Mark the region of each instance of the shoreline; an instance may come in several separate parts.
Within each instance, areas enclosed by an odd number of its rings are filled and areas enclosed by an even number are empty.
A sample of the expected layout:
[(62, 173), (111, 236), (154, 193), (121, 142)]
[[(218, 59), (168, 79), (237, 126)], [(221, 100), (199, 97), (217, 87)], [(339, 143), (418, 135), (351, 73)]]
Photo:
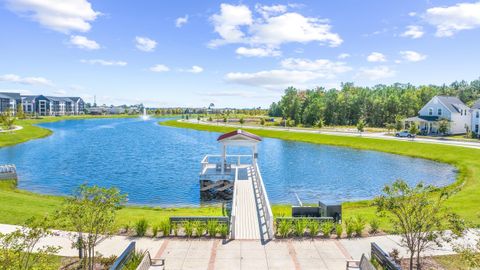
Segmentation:
[[(404, 146), (412, 143), (401, 141), (397, 142), (359, 137), (348, 137), (318, 134), (307, 134), (268, 130), (248, 129), (257, 133), (261, 136), (296, 141), (346, 147), (363, 150), (377, 151), (431, 160), (446, 163), (455, 167), (458, 172), (455, 181), (447, 187), (458, 191), (451, 199), (455, 199), (466, 193), (464, 187), (480, 191), (479, 183), (475, 183), (475, 174), (471, 174), (473, 169), (459, 161), (455, 162), (449, 159), (439, 159), (424, 155), (426, 151), (419, 151), (423, 154), (414, 153), (418, 151), (404, 153), (394, 149), (379, 149), (379, 142), (387, 143), (391, 146), (396, 144)], [(128, 219), (132, 225), (139, 218), (148, 218), (151, 224), (167, 216), (180, 215), (221, 215), (221, 206), (208, 206), (174, 207), (165, 208), (160, 206), (136, 205), (128, 205), (120, 211), (118, 224), (124, 224)], [(0, 208), (9, 208), (10, 218), (15, 215), (15, 207), (9, 207), (13, 200), (11, 195), (20, 195), (28, 197), (27, 201), (33, 202), (38, 198), (47, 199), (48, 203), (44, 205), (38, 205), (41, 210), (37, 214), (46, 213), (51, 208), (61, 203), (64, 197), (60, 195), (47, 195), (15, 188), (11, 189), (0, 188), (0, 204)], [(73, 120), (111, 118), (133, 118), (138, 116), (86, 116), (82, 117), (55, 117), (37, 120), (27, 120), (29, 126), (44, 131), (45, 135), (41, 137), (33, 136), (24, 140), (6, 144), (0, 138), (0, 147), (13, 145), (51, 135), (52, 131), (46, 128), (35, 126), (35, 124), (68, 120)], [(361, 215), (369, 219), (375, 217), (375, 210), (371, 205), (371, 200), (364, 200), (342, 203), (345, 217)], [(160, 125), (178, 128), (187, 128), (205, 131), (222, 132), (230, 131), (236, 128), (180, 122), (176, 120), (156, 122)], [(463, 152), (477, 151), (476, 155), (480, 154), (479, 150), (450, 146), (415, 143), (424, 147), (431, 148), (439, 147), (448, 150), (454, 149)], [(290, 205), (279, 204), (272, 207), (276, 216), (285, 215), (290, 215)], [(480, 224), (480, 217), (471, 213), (475, 209), (467, 210), (463, 207), (462, 216), (476, 225)], [(21, 224), (21, 220), (17, 217), (12, 219), (6, 218), (0, 218), (0, 223)], [(480, 162), (476, 162), (473, 171), (480, 172)], [(467, 205), (473, 205), (480, 203), (480, 199), (471, 201)], [(388, 228), (387, 224), (384, 219), (381, 223), (381, 227)], [(323, 140), (315, 140), (310, 137), (323, 138)], [(10, 195), (10, 199), (5, 197), (5, 192)], [(453, 205), (458, 204), (457, 200), (453, 200)], [(333, 139), (333, 141), (325, 141), (325, 139)], [(458, 206), (466, 206), (464, 202)], [(25, 213), (22, 217), (28, 217)], [(164, 116), (167, 118), (172, 116)]]
[[(250, 128), (244, 129), (260, 136), (286, 140), (345, 147), (362, 150), (369, 150), (425, 159), (448, 164), (453, 166), (458, 171), (455, 182), (445, 187), (454, 193), (447, 202), (447, 206), (451, 208), (468, 221), (472, 222), (474, 227), (480, 225), (480, 218), (477, 213), (476, 209), (480, 202), (480, 159), (476, 158), (480, 156), (480, 149), (460, 147), (452, 145), (433, 144), (413, 141), (397, 141), (378, 138), (370, 138), (358, 136), (345, 136), (314, 133), (291, 132), (287, 130), (269, 130)], [(236, 127), (229, 127), (204, 124), (188, 123), (183, 121), (171, 120), (162, 122), (159, 124), (175, 128), (186, 128), (203, 131), (218, 132), (228, 132), (239, 128)], [(362, 215), (373, 218), (375, 215), (375, 209), (371, 205), (372, 200), (361, 200), (363, 201), (346, 202), (342, 204), (345, 211), (346, 216)]]

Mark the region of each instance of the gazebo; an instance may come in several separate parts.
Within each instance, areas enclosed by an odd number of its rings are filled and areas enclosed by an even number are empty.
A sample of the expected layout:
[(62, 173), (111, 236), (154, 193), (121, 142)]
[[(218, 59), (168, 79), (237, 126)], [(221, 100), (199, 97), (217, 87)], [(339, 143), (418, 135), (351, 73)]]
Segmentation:
[[(227, 164), (227, 147), (236, 146), (244, 147), (248, 147), (252, 149), (252, 165), (258, 157), (257, 144), (262, 141), (262, 138), (254, 134), (239, 129), (219, 136), (217, 140), (221, 145), (222, 150), (222, 154), (221, 173), (225, 173), (225, 169)], [(239, 162), (236, 163), (240, 166)], [(242, 156), (238, 156), (239, 158)]]

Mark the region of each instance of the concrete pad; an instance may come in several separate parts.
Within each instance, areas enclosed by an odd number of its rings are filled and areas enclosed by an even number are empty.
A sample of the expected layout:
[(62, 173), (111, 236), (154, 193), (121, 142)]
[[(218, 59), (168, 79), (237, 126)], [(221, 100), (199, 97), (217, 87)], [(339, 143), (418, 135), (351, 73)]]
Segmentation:
[(241, 263), (240, 259), (236, 260), (228, 259), (217, 259), (215, 262), (215, 269), (218, 270), (240, 270), (241, 268)]
[(183, 264), (182, 269), (186, 270), (189, 269), (208, 269), (208, 260), (198, 259), (191, 259), (189, 258), (185, 260)]
[(241, 243), (240, 247), (242, 251), (245, 250), (263, 250), (265, 249), (265, 245), (262, 245), (262, 243), (258, 241), (242, 241), (239, 243)]
[(183, 260), (186, 256), (188, 252), (188, 250), (186, 249), (168, 249), (163, 253), (162, 257), (166, 259), (172, 258), (181, 259)]
[(266, 252), (267, 258), (271, 259), (284, 258), (291, 258), (288, 249), (278, 249), (274, 250), (266, 250)]
[(346, 267), (346, 260), (344, 259), (327, 259), (329, 260), (325, 260), (324, 262), (329, 270), (345, 269)]
[(326, 270), (328, 269), (326, 265), (322, 259), (316, 258), (311, 258), (307, 259), (303, 258), (298, 258), (299, 263), (302, 270), (306, 270), (310, 269), (315, 270), (325, 269)]
[(182, 269), (183, 261), (183, 259), (177, 259), (173, 258), (171, 259), (167, 259), (165, 262), (165, 270), (173, 270)]
[(254, 250), (245, 250), (241, 251), (241, 258), (244, 259), (261, 259), (265, 260), (267, 255), (264, 249), (258, 250), (252, 249)]
[(295, 266), (293, 262), (290, 257), (289, 255), (288, 257), (278, 258), (269, 258), (267, 257), (268, 268), (271, 269), (295, 269)]
[(250, 269), (261, 270), (265, 270), (269, 269), (266, 259), (242, 259), (241, 262), (241, 269)]
[(202, 259), (206, 258), (207, 260), (210, 258), (211, 252), (211, 248), (209, 249), (191, 249), (193, 248), (189, 249), (186, 255), (186, 258), (191, 259)]
[(233, 249), (233, 250), (228, 249), (218, 250), (217, 248), (216, 256), (217, 260), (220, 259), (236, 259), (240, 260), (241, 256), (241, 252), (238, 248), (238, 250)]
[(299, 259), (306, 259), (311, 258), (320, 259), (321, 257), (317, 250), (315, 249), (309, 249), (299, 250), (295, 249), (296, 253), (296, 257)]

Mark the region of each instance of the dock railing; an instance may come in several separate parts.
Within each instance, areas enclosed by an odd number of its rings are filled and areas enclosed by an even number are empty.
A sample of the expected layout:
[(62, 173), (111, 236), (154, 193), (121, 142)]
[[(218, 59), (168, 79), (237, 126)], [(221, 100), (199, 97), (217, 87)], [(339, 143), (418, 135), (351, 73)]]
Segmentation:
[(259, 167), (256, 161), (255, 161), (253, 165), (254, 165), (254, 170), (256, 174), (255, 180), (256, 179), (263, 210), (265, 217), (266, 227), (268, 235), (268, 239), (273, 239), (274, 237), (274, 219), (273, 214), (267, 193), (261, 174)]
[[(231, 212), (230, 221), (230, 239), (235, 239), (235, 225), (236, 217), (237, 199), (236, 201), (237, 193), (237, 189), (235, 185), (234, 186), (234, 190), (232, 200)], [(236, 168), (235, 174), (235, 179), (239, 178), (238, 177), (238, 168)]]

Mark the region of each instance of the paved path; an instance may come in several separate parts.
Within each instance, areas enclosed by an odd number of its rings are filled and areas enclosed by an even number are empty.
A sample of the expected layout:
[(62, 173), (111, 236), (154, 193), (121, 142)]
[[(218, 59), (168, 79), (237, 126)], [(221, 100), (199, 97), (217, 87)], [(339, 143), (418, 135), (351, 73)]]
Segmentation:
[[(390, 252), (395, 248), (400, 251), (400, 256), (406, 256), (406, 250), (399, 245), (400, 237), (393, 235), (359, 238), (335, 240), (310, 239), (298, 240), (273, 240), (265, 244), (255, 240), (235, 240), (228, 242), (218, 239), (197, 239), (169, 238), (136, 238), (120, 236), (115, 236), (101, 242), (96, 250), (105, 256), (116, 255), (120, 254), (131, 241), (137, 241), (137, 249), (149, 251), (153, 258), (166, 258), (166, 269), (252, 269), (256, 270), (269, 269), (319, 269), (332, 270), (345, 269), (345, 261), (349, 259), (359, 259), (363, 253), (370, 255), (370, 242), (376, 242), (385, 252)], [(78, 252), (72, 248), (71, 233), (59, 231), (55, 231), (56, 236), (51, 236), (41, 240), (38, 246), (49, 245), (54, 245), (62, 247), (58, 255), (65, 256), (77, 256)], [(428, 251), (426, 255), (445, 255), (454, 253), (451, 244), (445, 243), (442, 248), (435, 248)], [(477, 239), (476, 235), (472, 233), (457, 242), (473, 244), (473, 239)], [(17, 226), (0, 224), (0, 232), (5, 233), (13, 231)]]
[(253, 185), (252, 180), (250, 175), (247, 180), (236, 180), (234, 186), (236, 194), (235, 201), (236, 202), (232, 202), (235, 208), (235, 239), (260, 239), (260, 230), (256, 203), (254, 195)]
[[(399, 138), (389, 135), (384, 132), (365, 132), (360, 135), (358, 132), (329, 131), (324, 130), (306, 129), (295, 128), (273, 127), (250, 126), (248, 125), (224, 124), (217, 125), (216, 123), (201, 121), (201, 124), (217, 126), (224, 126), (240, 128), (262, 129), (267, 130), (272, 130), (288, 132), (310, 133), (331, 135), (338, 136), (360, 136), (368, 138), (380, 139), (389, 140), (396, 140), (437, 144), (456, 146), (470, 148), (480, 149), (480, 142), (459, 141), (442, 138), (434, 139), (436, 138), (424, 138), (418, 137), (414, 139), (404, 138)], [(188, 122), (196, 124), (199, 122), (195, 120), (188, 120)]]

